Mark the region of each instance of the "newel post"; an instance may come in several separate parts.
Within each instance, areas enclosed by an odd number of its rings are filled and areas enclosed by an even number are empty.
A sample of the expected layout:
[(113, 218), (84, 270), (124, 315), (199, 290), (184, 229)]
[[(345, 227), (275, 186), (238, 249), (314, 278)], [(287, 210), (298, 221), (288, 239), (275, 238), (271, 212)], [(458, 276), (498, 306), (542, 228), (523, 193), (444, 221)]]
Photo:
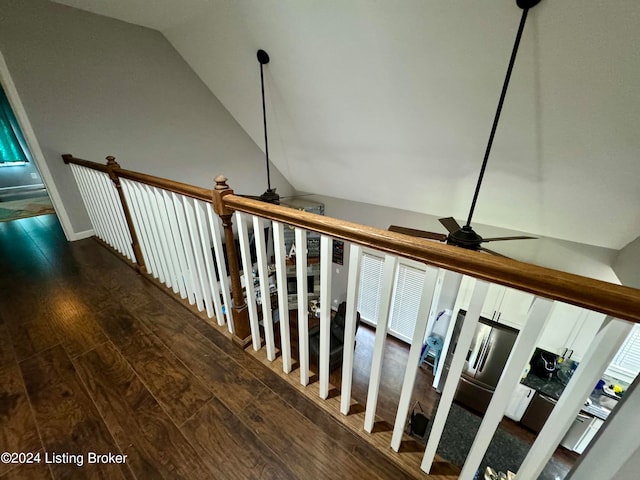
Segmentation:
[(243, 348), (247, 346), (251, 341), (251, 333), (248, 313), (248, 309), (241, 284), (238, 258), (233, 231), (232, 216), (234, 211), (225, 206), (224, 201), (224, 196), (233, 194), (233, 190), (228, 186), (226, 177), (220, 175), (215, 178), (216, 184), (212, 193), (212, 197), (214, 209), (217, 215), (221, 218), (223, 226), (225, 239), (225, 247), (227, 254), (229, 273), (231, 280), (232, 296), (233, 306), (232, 304), (234, 327), (234, 335), (233, 340)]
[(115, 185), (124, 212), (125, 218), (132, 240), (132, 247), (136, 261), (138, 270), (143, 273), (147, 272), (144, 260), (131, 215), (121, 184), (120, 179), (116, 174), (115, 169), (120, 169), (120, 165), (116, 161), (115, 157), (111, 156), (106, 156), (107, 168), (109, 176)]

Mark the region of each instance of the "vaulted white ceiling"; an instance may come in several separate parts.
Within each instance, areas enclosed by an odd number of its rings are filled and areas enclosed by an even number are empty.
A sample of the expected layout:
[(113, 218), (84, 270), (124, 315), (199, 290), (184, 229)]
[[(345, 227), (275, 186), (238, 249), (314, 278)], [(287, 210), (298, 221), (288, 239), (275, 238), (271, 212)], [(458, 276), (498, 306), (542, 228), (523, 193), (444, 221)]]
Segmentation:
[[(473, 0), (285, 0), (58, 0), (64, 4), (160, 30), (259, 146), (263, 144), (257, 49), (265, 49), (272, 58), (266, 69), (271, 160), (298, 190), (465, 220), (470, 203), (521, 13), (514, 0), (477, 1)], [(640, 1), (569, 0), (557, 1), (544, 0), (530, 12), (474, 219), (480, 223), (600, 246), (619, 249), (640, 235)]]

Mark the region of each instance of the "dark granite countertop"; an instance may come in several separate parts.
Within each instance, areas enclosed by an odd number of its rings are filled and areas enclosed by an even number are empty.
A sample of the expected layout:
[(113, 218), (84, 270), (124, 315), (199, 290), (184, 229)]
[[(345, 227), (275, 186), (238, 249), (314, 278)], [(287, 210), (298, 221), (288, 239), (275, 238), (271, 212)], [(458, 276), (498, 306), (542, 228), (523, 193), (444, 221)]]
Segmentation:
[(520, 382), (526, 386), (534, 389), (540, 393), (556, 400), (558, 400), (564, 389), (565, 386), (554, 374), (551, 378), (547, 377), (540, 377), (530, 372), (525, 379)]
[[(551, 378), (547, 377), (540, 377), (534, 374), (529, 373), (525, 379), (521, 381), (522, 384), (535, 390), (539, 393), (554, 399), (554, 400), (558, 400), (564, 390), (565, 386), (554, 374)], [(608, 416), (608, 411), (602, 411), (599, 407), (599, 398), (590, 397), (595, 407), (594, 408), (584, 407), (581, 411), (587, 414), (606, 420)]]

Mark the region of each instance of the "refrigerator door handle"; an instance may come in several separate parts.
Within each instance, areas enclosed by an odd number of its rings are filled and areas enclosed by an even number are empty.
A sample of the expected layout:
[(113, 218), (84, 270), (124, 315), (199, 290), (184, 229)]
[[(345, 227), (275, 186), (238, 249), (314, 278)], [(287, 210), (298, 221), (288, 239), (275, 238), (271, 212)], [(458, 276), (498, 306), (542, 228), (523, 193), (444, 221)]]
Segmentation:
[(478, 353), (474, 361), (472, 369), (475, 371), (483, 357), (484, 352), (488, 338), (489, 337), (485, 336), (480, 343), (480, 345)]
[(492, 389), (486, 388), (476, 383), (472, 382), (463, 376), (461, 378), (460, 376), (460, 381), (473, 385), (474, 387), (492, 394), (494, 393), (494, 389)]
[(487, 342), (487, 346), (484, 353), (479, 369), (479, 372), (483, 372), (485, 366), (490, 352), (492, 347), (492, 343), (490, 339)]

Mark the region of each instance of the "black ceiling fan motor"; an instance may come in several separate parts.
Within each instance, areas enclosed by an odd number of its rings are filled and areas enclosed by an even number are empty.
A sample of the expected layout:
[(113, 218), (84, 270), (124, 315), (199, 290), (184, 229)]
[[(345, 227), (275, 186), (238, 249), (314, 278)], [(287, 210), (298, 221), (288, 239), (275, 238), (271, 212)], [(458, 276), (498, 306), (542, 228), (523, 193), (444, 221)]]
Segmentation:
[(480, 248), (483, 238), (473, 230), (471, 226), (466, 225), (456, 231), (449, 233), (447, 240), (447, 244), (455, 245), (464, 248), (476, 250)]

